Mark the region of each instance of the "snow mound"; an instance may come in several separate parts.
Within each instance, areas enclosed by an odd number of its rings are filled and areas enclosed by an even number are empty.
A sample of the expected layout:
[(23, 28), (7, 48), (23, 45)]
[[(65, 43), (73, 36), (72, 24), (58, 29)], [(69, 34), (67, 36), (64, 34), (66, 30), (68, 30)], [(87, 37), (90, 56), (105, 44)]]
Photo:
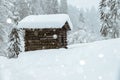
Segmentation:
[(67, 48), (69, 49), (59, 49), (41, 50), (28, 52), (22, 53), (20, 54), (18, 59), (10, 59), (10, 60), (3, 57), (0, 57), (0, 80), (120, 80), (120, 39), (117, 39), (113, 40), (108, 40), (91, 43), (79, 44), (71, 45)]
[(49, 15), (32, 15), (28, 16), (19, 22), (18, 27), (19, 28), (62, 28), (67, 21), (71, 29), (73, 28), (72, 24), (68, 15), (66, 14), (51, 14)]

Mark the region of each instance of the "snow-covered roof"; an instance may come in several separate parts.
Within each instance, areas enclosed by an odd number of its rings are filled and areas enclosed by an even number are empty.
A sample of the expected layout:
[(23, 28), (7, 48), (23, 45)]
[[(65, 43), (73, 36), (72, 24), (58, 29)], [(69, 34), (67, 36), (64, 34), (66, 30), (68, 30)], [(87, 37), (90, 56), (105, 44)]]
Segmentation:
[(49, 15), (32, 15), (28, 16), (19, 22), (18, 27), (19, 28), (62, 28), (65, 23), (68, 22), (69, 25), (72, 30), (73, 26), (68, 15), (66, 14), (51, 14)]

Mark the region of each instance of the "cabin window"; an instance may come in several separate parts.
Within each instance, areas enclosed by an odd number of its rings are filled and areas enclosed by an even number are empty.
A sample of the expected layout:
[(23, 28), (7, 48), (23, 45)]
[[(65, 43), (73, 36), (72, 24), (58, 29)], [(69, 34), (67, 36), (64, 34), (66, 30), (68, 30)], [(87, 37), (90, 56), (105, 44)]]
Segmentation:
[(58, 38), (57, 34), (54, 34), (53, 37), (53, 39), (57, 39)]

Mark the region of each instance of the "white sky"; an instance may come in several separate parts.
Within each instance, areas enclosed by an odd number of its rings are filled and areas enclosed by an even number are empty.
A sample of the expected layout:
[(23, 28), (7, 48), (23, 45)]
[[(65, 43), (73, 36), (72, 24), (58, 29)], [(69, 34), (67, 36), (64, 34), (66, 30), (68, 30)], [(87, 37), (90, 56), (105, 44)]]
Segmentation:
[(89, 9), (93, 6), (97, 8), (98, 8), (100, 0), (68, 0), (68, 3), (80, 8), (87, 9), (85, 8)]

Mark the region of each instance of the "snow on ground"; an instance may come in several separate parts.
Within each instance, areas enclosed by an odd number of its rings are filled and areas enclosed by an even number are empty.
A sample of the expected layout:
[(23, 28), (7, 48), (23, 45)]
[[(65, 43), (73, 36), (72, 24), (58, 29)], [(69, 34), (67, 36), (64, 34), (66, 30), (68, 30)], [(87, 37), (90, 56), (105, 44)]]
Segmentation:
[(23, 53), (20, 54), (18, 59), (9, 59), (2, 57), (0, 57), (0, 80), (120, 80), (119, 76), (120, 74), (120, 39), (116, 39), (114, 40), (102, 41), (91, 43), (80, 44), (72, 45), (69, 46), (69, 49), (58, 49), (48, 50), (34, 51)]

